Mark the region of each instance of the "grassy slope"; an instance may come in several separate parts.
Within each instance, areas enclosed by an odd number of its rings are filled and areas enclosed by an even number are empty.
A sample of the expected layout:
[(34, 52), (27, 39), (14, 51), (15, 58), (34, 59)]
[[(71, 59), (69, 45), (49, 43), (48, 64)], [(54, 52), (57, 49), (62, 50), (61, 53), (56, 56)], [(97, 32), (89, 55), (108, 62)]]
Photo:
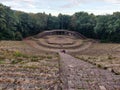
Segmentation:
[[(51, 87), (49, 86), (54, 86), (58, 84), (59, 82), (59, 77), (58, 73), (59, 69), (59, 65), (58, 64), (59, 58), (58, 54), (54, 53), (50, 53), (41, 51), (36, 49), (32, 47), (31, 47), (22, 41), (0, 41), (0, 76), (1, 74), (0, 81), (0, 85), (1, 89), (7, 88), (5, 89), (7, 90), (11, 88), (18, 89), (23, 88), (21, 89), (29, 90), (33, 89), (37, 88), (37, 90), (45, 90), (49, 88)], [(29, 89), (29, 85), (32, 88), (30, 89)], [(8, 84), (9, 82), (9, 86)]]
[(101, 68), (107, 69), (117, 74), (120, 74), (120, 44), (108, 44), (100, 43), (96, 43), (94, 44), (86, 50), (85, 50), (81, 52), (73, 53), (71, 54), (78, 58), (82, 60), (84, 60), (91, 63), (96, 65)]

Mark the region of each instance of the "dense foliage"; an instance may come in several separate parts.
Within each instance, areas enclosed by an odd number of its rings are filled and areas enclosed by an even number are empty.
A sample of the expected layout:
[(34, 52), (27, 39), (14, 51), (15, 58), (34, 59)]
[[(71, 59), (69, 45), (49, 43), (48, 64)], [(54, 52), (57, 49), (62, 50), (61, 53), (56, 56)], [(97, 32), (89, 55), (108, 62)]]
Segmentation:
[(89, 14), (85, 12), (79, 12), (72, 15), (73, 16), (59, 14), (58, 17), (54, 16), (53, 16), (50, 14), (48, 15), (44, 13), (39, 13), (35, 14), (31, 13), (28, 13), (17, 11), (12, 10), (8, 7), (1, 4), (0, 5), (0, 39), (3, 40), (22, 40), (22, 38), (32, 35), (34, 35), (44, 30), (59, 29), (64, 29), (73, 30), (79, 32), (87, 37), (91, 38), (100, 39), (101, 41), (108, 42), (120, 42), (120, 12), (116, 12), (111, 15), (102, 15), (96, 16), (92, 14)]

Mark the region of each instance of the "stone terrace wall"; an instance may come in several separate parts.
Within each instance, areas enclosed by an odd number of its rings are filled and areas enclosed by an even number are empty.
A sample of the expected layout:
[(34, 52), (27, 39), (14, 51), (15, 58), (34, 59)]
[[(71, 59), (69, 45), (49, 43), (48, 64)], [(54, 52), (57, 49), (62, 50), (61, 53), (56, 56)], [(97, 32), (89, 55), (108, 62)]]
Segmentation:
[(86, 37), (81, 34), (77, 32), (66, 30), (61, 30), (57, 29), (59, 30), (52, 30), (44, 31), (36, 35), (35, 38), (40, 38), (50, 35), (64, 35), (73, 36), (77, 38), (86, 39)]

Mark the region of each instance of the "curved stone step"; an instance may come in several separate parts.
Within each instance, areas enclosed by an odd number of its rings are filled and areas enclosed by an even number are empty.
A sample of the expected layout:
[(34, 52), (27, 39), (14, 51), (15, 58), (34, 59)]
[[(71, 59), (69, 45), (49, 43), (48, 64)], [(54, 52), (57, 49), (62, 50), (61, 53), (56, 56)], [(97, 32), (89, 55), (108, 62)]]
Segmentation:
[(83, 45), (83, 41), (79, 40), (77, 42), (76, 40), (74, 44), (70, 45), (61, 45), (63, 46), (59, 45), (56, 45), (45, 43), (44, 39), (39, 39), (41, 40), (37, 41), (38, 44), (44, 47), (56, 49), (75, 49), (81, 47)]

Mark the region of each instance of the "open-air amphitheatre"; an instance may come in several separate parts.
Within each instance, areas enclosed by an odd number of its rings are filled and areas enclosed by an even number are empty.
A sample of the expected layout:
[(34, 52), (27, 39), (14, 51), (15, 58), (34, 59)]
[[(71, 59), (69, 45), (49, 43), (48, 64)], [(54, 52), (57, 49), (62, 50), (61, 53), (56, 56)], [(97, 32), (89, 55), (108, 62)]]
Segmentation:
[(99, 41), (87, 38), (79, 33), (77, 32), (66, 30), (47, 30), (36, 35), (28, 37), (21, 41), (0, 41), (0, 90), (120, 90), (120, 44), (107, 43), (100, 43)]
[(68, 52), (77, 52), (87, 48), (93, 43), (91, 42), (95, 42), (95, 41), (91, 39), (91, 40), (86, 38), (86, 37), (77, 32), (65, 30), (52, 30), (48, 31), (45, 31), (36, 35), (32, 37), (26, 38), (31, 40), (32, 40), (32, 41), (38, 45), (39, 45), (39, 48), (42, 49), (46, 50), (47, 51), (55, 51), (57, 52), (64, 49)]

